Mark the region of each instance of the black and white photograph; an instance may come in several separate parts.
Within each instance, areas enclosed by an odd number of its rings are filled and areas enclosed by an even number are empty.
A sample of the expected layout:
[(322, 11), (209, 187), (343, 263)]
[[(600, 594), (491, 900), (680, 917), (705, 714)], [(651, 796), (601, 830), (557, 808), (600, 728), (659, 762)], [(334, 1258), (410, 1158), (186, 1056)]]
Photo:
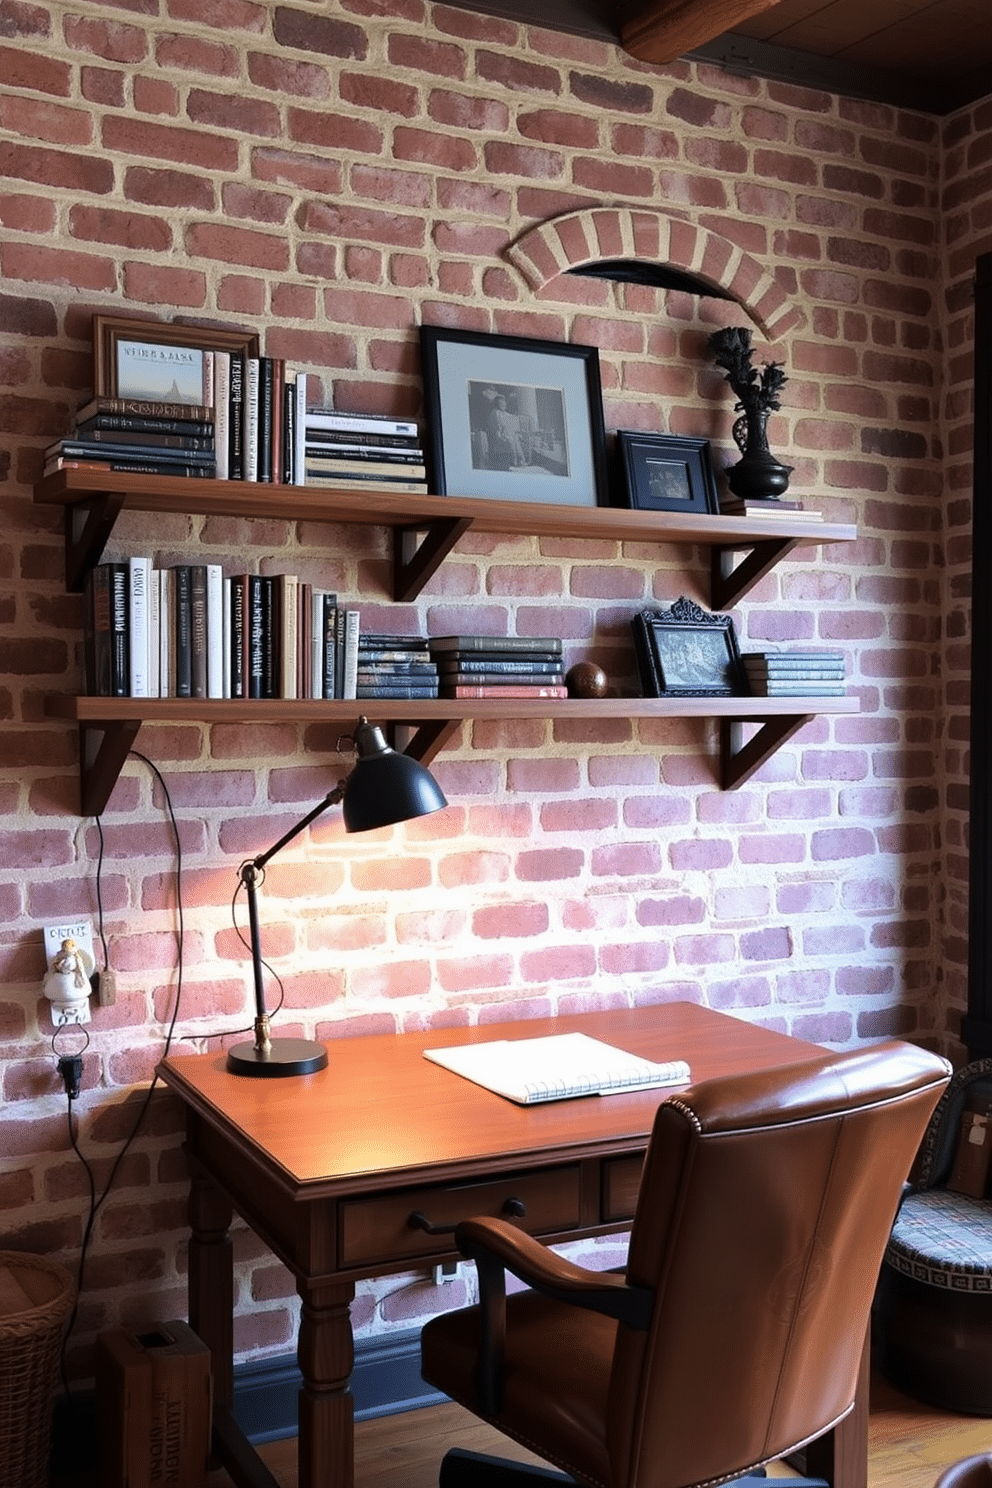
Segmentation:
[(620, 430), (616, 437), (619, 470), (616, 497), (618, 503), (638, 509), (691, 512), (702, 515), (718, 513), (718, 499), (709, 439), (661, 435)]
[(422, 326), (420, 332), (431, 489), (440, 494), (536, 503), (589, 506), (608, 505), (601, 384), (597, 348), (521, 337), (508, 337)]

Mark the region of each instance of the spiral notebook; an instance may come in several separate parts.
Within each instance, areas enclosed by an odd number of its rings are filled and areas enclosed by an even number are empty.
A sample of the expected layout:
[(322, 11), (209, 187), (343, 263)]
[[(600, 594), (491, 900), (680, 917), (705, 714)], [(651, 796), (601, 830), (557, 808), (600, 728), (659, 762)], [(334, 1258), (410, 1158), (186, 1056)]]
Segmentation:
[(655, 1063), (578, 1032), (528, 1039), (496, 1041), (425, 1050), (423, 1056), (449, 1070), (512, 1101), (523, 1105), (593, 1095), (604, 1095), (687, 1083), (690, 1079), (689, 1065), (682, 1059)]

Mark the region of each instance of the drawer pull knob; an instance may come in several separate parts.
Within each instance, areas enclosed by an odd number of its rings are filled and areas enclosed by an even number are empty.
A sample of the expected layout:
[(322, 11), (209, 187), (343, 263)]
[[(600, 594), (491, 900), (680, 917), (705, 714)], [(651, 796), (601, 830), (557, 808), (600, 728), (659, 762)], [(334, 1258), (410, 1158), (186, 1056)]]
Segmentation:
[(527, 1212), (525, 1203), (519, 1197), (509, 1197), (503, 1204), (501, 1210), (502, 1215), (512, 1218), (520, 1218), (525, 1217)]
[(423, 1211), (417, 1210), (410, 1213), (407, 1222), (407, 1228), (421, 1231), (429, 1235), (443, 1235), (452, 1234), (456, 1227), (455, 1223), (444, 1225), (434, 1225)]

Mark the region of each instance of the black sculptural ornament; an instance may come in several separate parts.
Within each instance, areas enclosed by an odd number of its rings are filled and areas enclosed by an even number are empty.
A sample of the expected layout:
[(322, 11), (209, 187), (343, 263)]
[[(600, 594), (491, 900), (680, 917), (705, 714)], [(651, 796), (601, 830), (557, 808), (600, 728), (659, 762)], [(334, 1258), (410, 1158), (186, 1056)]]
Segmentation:
[(770, 452), (767, 440), (767, 424), (770, 414), (780, 408), (779, 392), (788, 380), (779, 362), (763, 363), (760, 375), (754, 366), (750, 330), (742, 327), (728, 327), (713, 333), (709, 338), (709, 346), (737, 398), (735, 409), (740, 415), (733, 425), (732, 433), (742, 459), (727, 471), (728, 484), (733, 495), (743, 501), (778, 501), (787, 489), (793, 467), (782, 464)]

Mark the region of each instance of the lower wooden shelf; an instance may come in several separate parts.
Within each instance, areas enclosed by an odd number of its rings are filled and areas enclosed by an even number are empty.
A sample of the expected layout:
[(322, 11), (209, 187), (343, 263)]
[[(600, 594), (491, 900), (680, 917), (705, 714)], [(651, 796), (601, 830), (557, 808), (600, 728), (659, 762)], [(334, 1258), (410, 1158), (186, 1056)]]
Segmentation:
[[(709, 718), (718, 721), (720, 737), (719, 780), (722, 789), (736, 788), (749, 778), (797, 729), (817, 715), (859, 713), (857, 697), (804, 698), (732, 697), (628, 698), (545, 700), (541, 699), (413, 700), (400, 699), (338, 700), (258, 700), (79, 697), (53, 694), (46, 701), (47, 715), (77, 723), (79, 732), (81, 814), (101, 815), (143, 722), (221, 724), (320, 723), (338, 727), (343, 735), (351, 731), (363, 716), (383, 726), (395, 737), (398, 729), (409, 730), (403, 751), (427, 765), (464, 721), (522, 719), (652, 719)], [(758, 726), (746, 739), (746, 725)]]

